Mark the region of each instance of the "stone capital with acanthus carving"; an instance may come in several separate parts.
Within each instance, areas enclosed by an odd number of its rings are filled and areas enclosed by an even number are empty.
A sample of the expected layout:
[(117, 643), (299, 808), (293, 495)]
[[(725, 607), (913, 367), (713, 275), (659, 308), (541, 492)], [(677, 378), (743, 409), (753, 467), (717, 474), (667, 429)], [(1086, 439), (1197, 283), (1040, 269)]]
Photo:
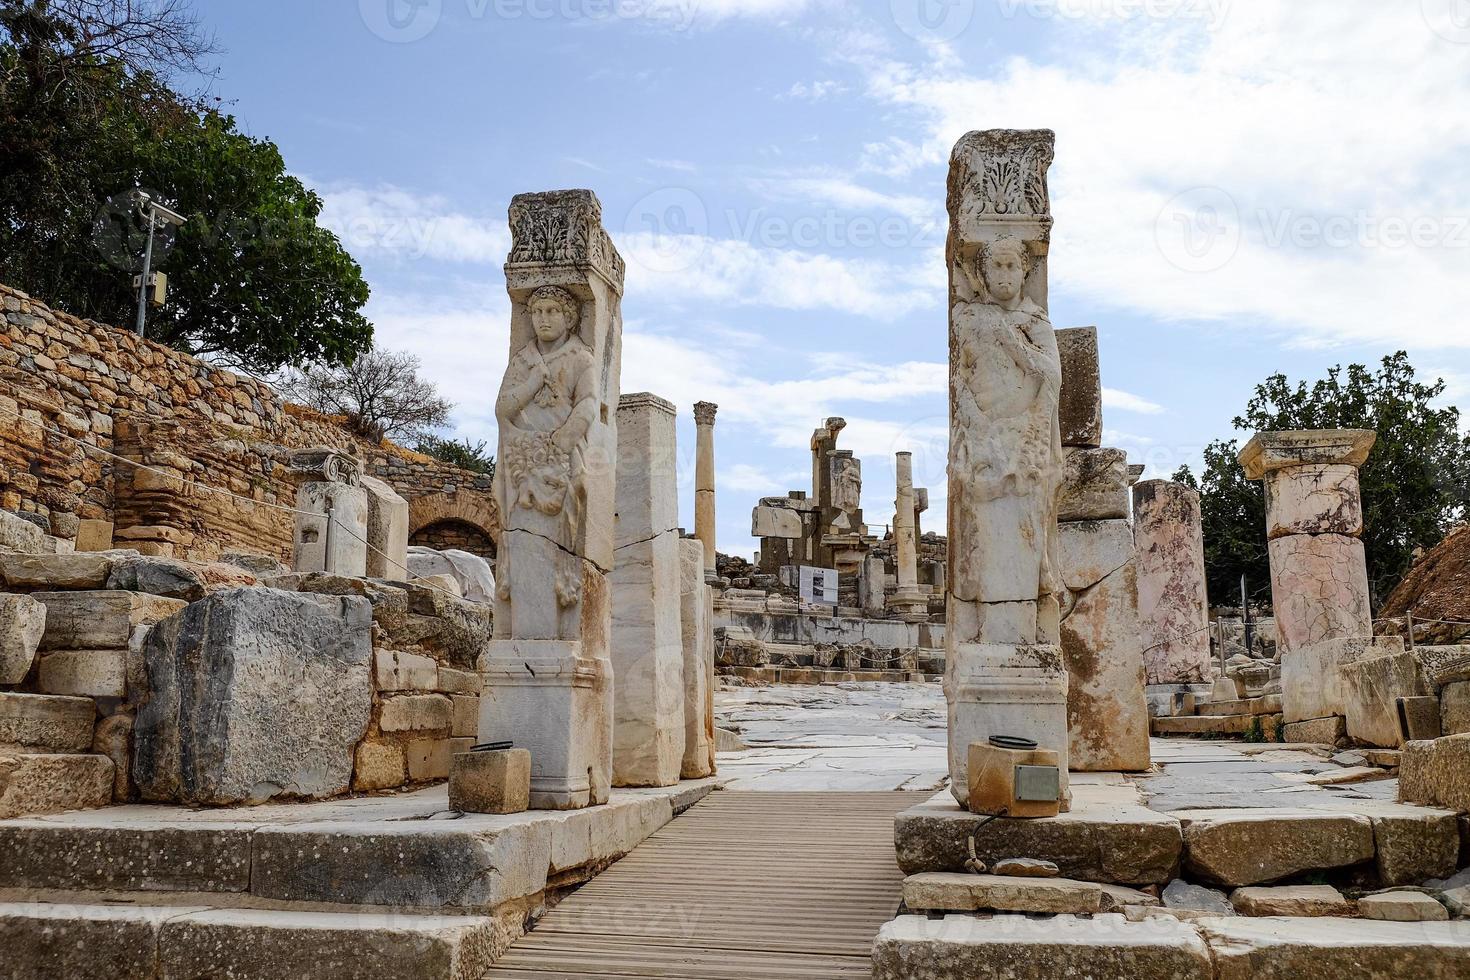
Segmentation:
[(1055, 135), (1051, 130), (992, 130), (970, 132), (960, 139), (952, 151), (947, 191), (947, 206), (951, 221), (951, 245), (958, 246), (994, 241), (1004, 236), (1023, 240), (1038, 254), (1045, 254), (1052, 224), (1047, 176), (1054, 154)]
[(596, 272), (620, 294), (623, 287), (625, 263), (601, 224), (601, 204), (591, 190), (568, 190), (517, 194), (512, 201), (508, 213), (512, 242), (506, 265), (507, 272), (527, 267), (568, 266)]
[(354, 486), (359, 485), (363, 474), (363, 463), (351, 454), (328, 447), (315, 447), (292, 452), (287, 461), (288, 471), (297, 482), (317, 482), (338, 483)]
[(714, 426), (719, 405), (710, 402), (702, 401), (694, 404), (693, 411), (697, 426)]

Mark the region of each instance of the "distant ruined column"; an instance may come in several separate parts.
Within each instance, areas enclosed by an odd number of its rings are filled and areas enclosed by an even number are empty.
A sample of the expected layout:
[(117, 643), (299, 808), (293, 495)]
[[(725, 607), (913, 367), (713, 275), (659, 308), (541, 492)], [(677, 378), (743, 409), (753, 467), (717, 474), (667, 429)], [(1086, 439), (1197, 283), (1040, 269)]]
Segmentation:
[(695, 404), (693, 409), (697, 428), (696, 457), (695, 536), (703, 543), (705, 578), (709, 581), (717, 578), (715, 457), (714, 452), (714, 428), (718, 406), (714, 403), (702, 401)]
[(918, 589), (917, 562), (917, 546), (915, 534), (916, 506), (912, 475), (912, 452), (896, 453), (897, 489), (893, 529), (895, 556), (897, 571), (897, 591), (889, 600), (889, 607), (907, 620), (927, 620), (927, 597)]
[(1347, 713), (1338, 666), (1361, 657), (1374, 640), (1364, 544), (1359, 472), (1377, 438), (1372, 430), (1299, 430), (1258, 433), (1238, 455), (1248, 479), (1264, 481), (1273, 602), (1282, 662), (1283, 711), (1287, 724), (1343, 716)]

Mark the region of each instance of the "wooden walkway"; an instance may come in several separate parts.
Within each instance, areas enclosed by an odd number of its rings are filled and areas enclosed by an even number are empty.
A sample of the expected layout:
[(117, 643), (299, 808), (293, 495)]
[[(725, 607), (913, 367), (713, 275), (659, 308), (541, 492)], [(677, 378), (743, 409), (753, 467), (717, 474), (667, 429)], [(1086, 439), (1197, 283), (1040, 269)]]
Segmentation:
[(894, 916), (901, 899), (902, 876), (895, 862), (893, 823), (896, 814), (933, 794), (916, 793), (821, 793), (715, 792), (658, 832), (632, 853), (560, 903), (502, 957), (487, 977), (508, 980), (592, 977), (674, 980), (785, 980), (870, 977), (870, 948), (880, 926)]

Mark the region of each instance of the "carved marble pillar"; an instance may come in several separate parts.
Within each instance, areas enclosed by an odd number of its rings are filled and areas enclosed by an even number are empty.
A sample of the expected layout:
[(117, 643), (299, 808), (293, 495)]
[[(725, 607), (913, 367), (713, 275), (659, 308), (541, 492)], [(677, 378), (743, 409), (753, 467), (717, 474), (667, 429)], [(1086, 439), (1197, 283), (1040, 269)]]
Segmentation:
[(362, 577), (368, 573), (369, 495), (362, 485), (362, 465), (356, 458), (340, 451), (322, 447), (294, 452), (287, 467), (297, 484), (292, 570), (298, 572), (322, 572), (351, 577)]
[(949, 710), (949, 758), (953, 793), (967, 804), (969, 746), (997, 735), (1020, 736), (1060, 755), (1063, 805), (1067, 806), (1068, 676), (1060, 645), (1060, 593), (1057, 511), (1063, 464), (1059, 416), (1061, 371), (1057, 340), (1047, 315), (1046, 261), (1051, 225), (1046, 177), (1053, 155), (1052, 132), (998, 130), (966, 134), (953, 149), (948, 177), (950, 314), (949, 570), (945, 692)]
[(618, 412), (618, 473), (616, 493), (615, 566), (609, 577), (613, 613), (612, 656), (614, 675), (614, 786), (665, 786), (678, 783), (685, 746), (685, 662), (681, 632), (681, 582), (678, 517), (675, 405), (655, 395), (642, 393), (621, 396)]
[(917, 547), (915, 535), (916, 509), (912, 473), (912, 452), (896, 453), (897, 488), (893, 529), (895, 557), (897, 573), (897, 591), (888, 600), (888, 606), (904, 620), (916, 622), (927, 621), (928, 596), (919, 590), (917, 570)]
[(695, 404), (693, 409), (696, 422), (695, 526), (695, 534), (704, 546), (704, 566), (706, 581), (717, 578), (716, 486), (714, 442), (714, 429), (718, 405), (702, 401)]
[(480, 741), (510, 741), (532, 752), (532, 808), (571, 809), (607, 802), (612, 779), (612, 673), (609, 655), (611, 612), (607, 576), (614, 564), (614, 499), (621, 356), (621, 298), (625, 265), (602, 225), (600, 203), (589, 190), (516, 195), (509, 210), (512, 247), (504, 270), (512, 308), (510, 359), (497, 403), (500, 457), (493, 485), (504, 524), (499, 532), (494, 636), (480, 662), (487, 683), (481, 700)]
[(1373, 630), (1364, 546), (1362, 542), (1363, 516), (1358, 474), (1377, 438), (1372, 430), (1299, 430), (1258, 433), (1240, 452), (1239, 459), (1248, 479), (1264, 481), (1274, 613), (1282, 662), (1283, 709), (1286, 723), (1347, 715), (1339, 666), (1370, 654)]

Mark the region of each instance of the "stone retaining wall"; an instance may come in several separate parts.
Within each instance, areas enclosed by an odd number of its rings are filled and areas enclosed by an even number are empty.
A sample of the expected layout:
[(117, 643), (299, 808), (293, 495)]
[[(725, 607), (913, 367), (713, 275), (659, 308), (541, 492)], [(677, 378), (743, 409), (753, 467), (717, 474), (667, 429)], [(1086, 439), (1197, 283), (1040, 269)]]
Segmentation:
[[(291, 517), (254, 503), (293, 505), (295, 489), (282, 466), (287, 450), (327, 444), (364, 458), (366, 472), (386, 480), (418, 510), (438, 520), (458, 520), (493, 537), (497, 521), (487, 476), (461, 470), (390, 444), (374, 445), (352, 433), (342, 422), (284, 402), (270, 386), (107, 325), (70, 316), (8, 286), (0, 288), (0, 508), (41, 515), (58, 538), (75, 538), (80, 519), (111, 520), (119, 531), (135, 528), (162, 529), (123, 539), (144, 542), (155, 553), (210, 561), (226, 550), (244, 550), (290, 559)], [(59, 431), (90, 446), (146, 464), (160, 472), (137, 471), (46, 429)], [(245, 500), (185, 489), (184, 480), (230, 491)], [(410, 529), (417, 531), (433, 522), (427, 518)]]

